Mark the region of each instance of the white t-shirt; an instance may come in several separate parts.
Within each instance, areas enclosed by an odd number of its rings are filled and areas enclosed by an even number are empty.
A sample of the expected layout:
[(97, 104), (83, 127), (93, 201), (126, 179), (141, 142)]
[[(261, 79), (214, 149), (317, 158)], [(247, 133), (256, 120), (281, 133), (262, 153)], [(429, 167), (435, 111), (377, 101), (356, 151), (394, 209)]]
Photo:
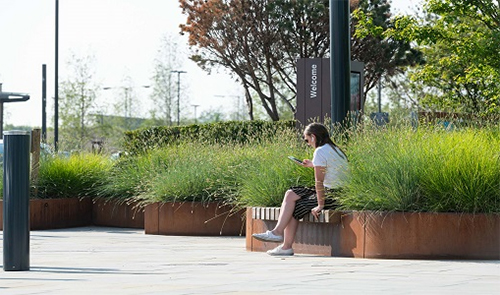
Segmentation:
[(336, 148), (335, 149), (329, 144), (323, 144), (325, 145), (316, 148), (314, 152), (312, 162), (314, 166), (319, 166), (326, 167), (324, 182), (324, 186), (328, 188), (337, 188), (342, 187), (347, 177), (348, 169), (348, 165), (347, 158), (340, 149)]

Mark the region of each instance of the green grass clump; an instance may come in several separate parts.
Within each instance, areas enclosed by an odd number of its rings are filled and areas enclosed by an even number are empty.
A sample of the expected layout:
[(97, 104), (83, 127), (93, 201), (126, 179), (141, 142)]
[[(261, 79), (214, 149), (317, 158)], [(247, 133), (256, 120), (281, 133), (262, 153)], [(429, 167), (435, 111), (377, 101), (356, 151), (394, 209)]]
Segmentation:
[(112, 199), (125, 202), (126, 201), (134, 198), (144, 191), (145, 191), (148, 180), (167, 169), (167, 163), (162, 153), (158, 152), (141, 155), (137, 157), (130, 157), (126, 156), (115, 162), (106, 177), (106, 181), (96, 189), (96, 198)]
[(313, 184), (312, 169), (304, 168), (288, 160), (287, 156), (291, 155), (301, 158), (311, 158), (312, 150), (307, 151), (295, 132), (291, 130), (279, 131), (270, 139), (259, 139), (247, 144), (233, 143), (216, 144), (199, 141), (182, 142), (146, 152), (142, 154), (126, 157), (117, 162), (109, 174), (108, 180), (99, 191), (99, 197), (133, 199), (143, 203), (175, 201), (183, 202), (190, 201), (209, 202), (213, 201), (241, 206), (259, 205), (264, 206), (277, 206), (281, 201), (284, 193), (289, 186), (301, 184)]
[(359, 210), (398, 211), (463, 212), (500, 212), (500, 141), (497, 132), (487, 128), (463, 128), (450, 131), (434, 126), (421, 125), (416, 129), (406, 127), (375, 129), (370, 127), (353, 135), (348, 149), (351, 161), (351, 178), (347, 188), (347, 194), (339, 199), (343, 208)]
[(147, 154), (161, 155), (162, 160), (168, 168), (150, 177), (146, 182), (145, 189), (136, 196), (138, 199), (150, 202), (159, 201), (199, 201), (203, 202), (216, 201), (223, 201), (224, 198), (230, 198), (234, 193), (234, 181), (231, 176), (239, 165), (238, 159), (239, 147), (230, 145), (207, 145), (200, 142), (187, 142), (180, 144), (167, 147)]
[(75, 154), (68, 157), (60, 157), (46, 158), (40, 164), (38, 183), (34, 184), (38, 193), (35, 197), (42, 198), (56, 198), (83, 197), (94, 196), (96, 191), (106, 180), (106, 176), (111, 167), (111, 162), (103, 156), (85, 153), (87, 154)]
[(294, 163), (287, 158), (289, 156), (294, 156), (300, 159), (311, 159), (313, 150), (308, 148), (300, 141), (296, 137), (289, 133), (278, 136), (271, 142), (264, 142), (257, 145), (246, 147), (245, 169), (236, 175), (240, 186), (237, 203), (242, 206), (280, 206), (285, 192), (289, 187), (299, 185), (310, 186), (314, 186), (314, 178), (313, 169), (303, 167)]

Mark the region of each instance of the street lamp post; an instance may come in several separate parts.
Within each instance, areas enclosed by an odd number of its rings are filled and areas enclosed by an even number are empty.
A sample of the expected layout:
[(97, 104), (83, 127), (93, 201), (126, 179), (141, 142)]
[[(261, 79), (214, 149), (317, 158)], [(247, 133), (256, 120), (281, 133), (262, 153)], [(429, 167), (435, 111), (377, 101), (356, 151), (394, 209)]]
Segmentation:
[[(3, 109), (4, 105), (3, 107), (3, 102), (0, 102), (0, 137), (4, 138), (3, 137), (3, 114), (4, 110)], [(0, 83), (0, 94), (2, 91), (2, 83)]]
[(196, 113), (197, 107), (201, 106), (199, 105), (192, 105), (194, 108), (194, 115), (195, 123), (197, 123), (197, 111)]
[(178, 95), (177, 102), (177, 124), (179, 127), (180, 123), (180, 74), (184, 73), (188, 73), (186, 71), (178, 70), (172, 70), (171, 73), (177, 73), (178, 77), (177, 86), (177, 97)]
[(0, 132), (0, 136), (3, 136), (3, 105), (4, 103), (15, 102), (27, 101), (30, 97), (28, 94), (24, 93), (4, 92), (2, 92), (2, 83), (0, 83)]
[(59, 109), (58, 102), (58, 45), (59, 15), (59, 0), (56, 0), (55, 15), (56, 13), (55, 22), (55, 80), (54, 113), (54, 148), (56, 152), (58, 149), (58, 129), (59, 131), (58, 124), (58, 113)]
[(226, 97), (231, 98), (235, 98), (237, 99), (236, 104), (236, 118), (238, 121), (241, 120), (240, 107), (240, 101), (242, 97), (243, 96), (237, 95), (215, 95), (215, 97), (226, 98)]
[[(125, 91), (124, 116), (127, 126), (129, 121), (129, 120), (132, 116), (131, 110), (132, 106), (132, 95), (131, 97), (130, 92), (134, 87), (111, 87), (107, 86), (102, 88), (103, 90), (120, 89), (124, 89)], [(148, 85), (143, 85), (142, 88), (150, 88), (150, 86)]]

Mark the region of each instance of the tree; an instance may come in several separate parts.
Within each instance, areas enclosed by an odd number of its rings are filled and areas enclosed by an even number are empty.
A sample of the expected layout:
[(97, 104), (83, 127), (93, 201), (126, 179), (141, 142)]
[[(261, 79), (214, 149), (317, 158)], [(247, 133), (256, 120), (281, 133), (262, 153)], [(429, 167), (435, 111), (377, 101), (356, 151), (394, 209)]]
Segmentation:
[(175, 103), (175, 99), (177, 90), (176, 81), (172, 76), (172, 71), (180, 69), (183, 66), (180, 58), (181, 54), (179, 45), (180, 43), (177, 37), (167, 34), (162, 39), (162, 43), (154, 62), (153, 89), (151, 96), (154, 106), (152, 112), (152, 117), (163, 121), (165, 125), (171, 126), (173, 121), (173, 114), (177, 107)]
[(92, 137), (91, 126), (93, 118), (90, 115), (95, 106), (96, 94), (98, 87), (93, 80), (94, 71), (93, 69), (94, 57), (90, 56), (83, 57), (79, 57), (73, 54), (71, 58), (68, 62), (68, 66), (72, 72), (68, 76), (61, 84), (60, 108), (61, 130), (61, 137), (63, 142), (68, 148), (82, 150)]
[(426, 14), (420, 18), (404, 17), (397, 20), (397, 30), (391, 32), (394, 36), (418, 42), (425, 54), (426, 64), (415, 69), (411, 77), (415, 84), (421, 84), (434, 91), (420, 98), (420, 104), (425, 108), (436, 110), (471, 113), (482, 115), (496, 114), (500, 113), (500, 18), (498, 1), (466, 0), (448, 0), (442, 1), (428, 0), (425, 6)]
[(364, 97), (367, 97), (368, 92), (375, 87), (380, 79), (384, 76), (388, 81), (393, 76), (404, 73), (408, 66), (414, 66), (423, 62), (422, 53), (418, 50), (412, 47), (411, 42), (403, 39), (395, 38), (385, 33), (394, 27), (394, 20), (391, 16), (390, 9), (390, 3), (386, 0), (360, 0), (358, 6), (353, 7), (351, 30), (351, 51), (352, 59), (361, 61), (365, 63)]
[[(246, 101), (250, 118), (253, 119), (253, 106), (252, 93), (256, 93), (264, 109), (272, 120), (280, 119), (278, 99), (292, 111), (295, 111), (294, 101), (296, 97), (296, 59), (301, 58), (323, 58), (329, 56), (329, 1), (285, 0), (235, 0), (231, 1), (217, 0), (179, 0), (187, 19), (186, 24), (181, 25), (181, 32), (189, 34), (189, 44), (199, 50), (191, 57), (199, 66), (208, 71), (217, 66), (229, 69), (243, 85), (246, 93)], [(365, 62), (367, 66), (365, 76), (369, 82), (365, 84), (365, 93), (373, 87), (382, 74), (391, 75), (395, 73), (397, 68), (414, 63), (418, 58), (418, 52), (412, 50), (408, 42), (399, 40), (385, 40), (385, 45), (375, 46), (384, 41), (380, 32), (367, 30), (365, 35), (355, 35), (352, 41), (353, 58)], [(386, 31), (390, 23), (388, 11), (389, 5), (386, 0), (361, 0), (359, 4), (360, 9), (373, 9), (373, 12), (358, 15), (367, 23), (372, 20), (376, 27)], [(351, 11), (358, 7), (353, 0)], [(357, 30), (359, 25), (355, 23), (351, 26)]]
[(268, 1), (246, 1), (238, 0), (232, 1), (214, 0), (208, 1), (196, 0), (192, 1), (186, 0), (180, 0), (181, 6), (188, 17), (187, 23), (181, 26), (182, 32), (189, 34), (189, 43), (193, 46), (197, 46), (203, 50), (192, 56), (193, 60), (204, 69), (210, 71), (210, 68), (217, 64), (229, 69), (238, 77), (245, 90), (249, 116), (253, 120), (253, 105), (251, 92), (256, 91), (266, 111), (273, 120), (278, 120), (279, 116), (276, 106), (276, 91), (274, 75), (276, 70), (273, 66), (272, 55), (278, 48), (276, 41), (278, 37), (277, 25), (271, 21), (265, 9)]

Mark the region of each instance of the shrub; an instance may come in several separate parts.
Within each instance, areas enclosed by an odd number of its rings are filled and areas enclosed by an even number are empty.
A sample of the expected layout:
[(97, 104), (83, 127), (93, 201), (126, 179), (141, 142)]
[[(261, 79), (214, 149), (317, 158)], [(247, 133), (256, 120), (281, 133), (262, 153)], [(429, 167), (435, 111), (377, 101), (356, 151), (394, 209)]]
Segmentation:
[(42, 198), (55, 198), (82, 197), (93, 196), (95, 192), (106, 180), (106, 176), (111, 167), (111, 162), (103, 156), (92, 154), (75, 154), (68, 157), (60, 157), (46, 158), (40, 164), (38, 183), (34, 184), (38, 193), (35, 197)]
[(292, 130), (282, 130), (275, 133), (273, 137), (251, 140), (246, 144), (231, 143), (216, 144), (198, 140), (183, 142), (126, 158), (118, 162), (109, 174), (108, 181), (99, 192), (100, 197), (120, 197), (125, 199), (132, 198), (144, 203), (160, 201), (195, 201), (208, 202), (213, 201), (242, 206), (256, 205), (273, 206), (280, 203), (286, 188), (292, 185), (313, 183), (312, 170), (301, 167), (288, 160), (287, 156), (292, 155), (305, 158), (307, 153), (301, 140), (297, 140), (297, 133)]
[(247, 147), (244, 173), (240, 173), (235, 176), (240, 184), (236, 203), (240, 206), (280, 206), (285, 192), (289, 187), (299, 185), (314, 186), (314, 175), (312, 169), (303, 167), (294, 163), (287, 158), (289, 156), (294, 156), (300, 159), (311, 158), (312, 154), (312, 149), (308, 149), (302, 141), (297, 139), (291, 132), (284, 132), (272, 141), (267, 141), (261, 144)]
[(273, 137), (282, 130), (293, 130), (295, 125), (295, 121), (283, 121), (273, 122), (257, 120), (253, 121), (239, 121), (221, 122), (208, 124), (170, 127), (164, 126), (155, 127), (126, 132), (125, 134), (124, 147), (129, 153), (134, 154), (141, 153), (163, 147), (172, 144), (179, 144), (185, 142), (201, 141), (210, 144), (243, 144), (258, 140), (263, 136), (269, 138)]
[(463, 128), (450, 131), (435, 125), (421, 125), (417, 130), (409, 127), (375, 129), (369, 126), (366, 129), (353, 134), (348, 149), (351, 162), (351, 176), (346, 195), (341, 197), (339, 201), (344, 209), (370, 210), (451, 212), (500, 212), (500, 142), (497, 130), (485, 128)]

